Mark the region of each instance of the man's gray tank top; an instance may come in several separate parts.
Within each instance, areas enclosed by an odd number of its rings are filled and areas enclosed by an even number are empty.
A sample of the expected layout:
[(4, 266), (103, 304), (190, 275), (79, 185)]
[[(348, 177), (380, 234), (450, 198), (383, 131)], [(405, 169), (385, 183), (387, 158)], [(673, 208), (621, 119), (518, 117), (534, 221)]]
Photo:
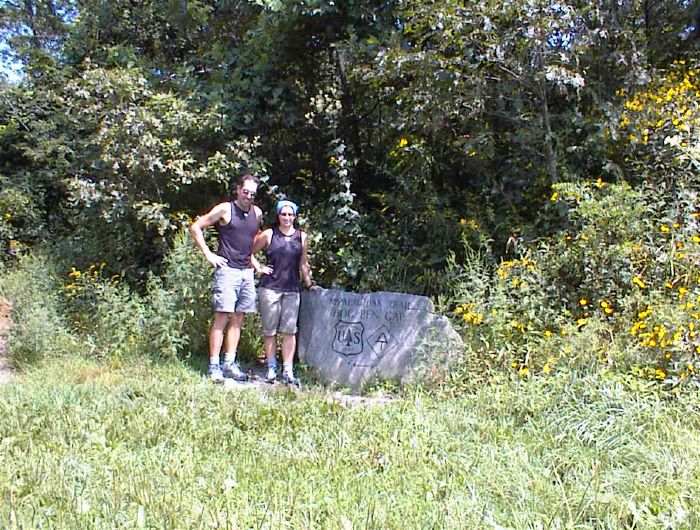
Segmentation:
[(269, 275), (263, 275), (258, 286), (283, 292), (299, 292), (300, 277), (299, 268), (302, 251), (301, 236), (301, 230), (296, 230), (291, 236), (286, 236), (279, 231), (278, 227), (273, 227), (271, 241), (266, 251), (267, 264), (273, 268), (273, 273)]
[(255, 213), (255, 209), (252, 204), (248, 212), (244, 212), (236, 205), (235, 201), (231, 201), (231, 221), (225, 225), (215, 224), (218, 234), (218, 244), (217, 255), (224, 257), (228, 260), (227, 265), (232, 268), (245, 269), (252, 267), (250, 260), (254, 239), (259, 227), (259, 222)]

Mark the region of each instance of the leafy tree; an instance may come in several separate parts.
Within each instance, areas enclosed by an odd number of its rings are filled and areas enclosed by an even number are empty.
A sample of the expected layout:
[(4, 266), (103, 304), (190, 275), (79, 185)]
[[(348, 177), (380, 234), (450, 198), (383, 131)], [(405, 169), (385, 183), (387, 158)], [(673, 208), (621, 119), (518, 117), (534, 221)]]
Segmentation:
[(505, 241), (543, 237), (567, 222), (549, 202), (551, 184), (596, 178), (646, 180), (643, 170), (627, 167), (628, 150), (611, 147), (622, 135), (619, 90), (631, 93), (657, 77), (670, 56), (690, 61), (696, 42), (687, 24), (695, 5), (674, 0), (653, 3), (641, 0), (458, 2), (407, 3), (390, 0), (336, 2), (317, 0), (111, 2), (84, 0), (77, 2), (3, 2), (3, 33), (13, 52), (25, 62), (29, 74), (20, 86), (5, 88), (0, 106), (3, 128), (2, 174), (17, 204), (24, 204), (38, 232), (6, 228), (29, 245), (48, 229), (67, 234), (68, 249), (110, 252), (116, 268), (144, 273), (159, 262), (175, 229), (230, 191), (230, 179), (245, 171), (256, 171), (268, 181), (260, 200), (265, 210), (283, 193), (301, 202), (315, 243), (316, 260), (328, 283), (440, 292), (438, 276), (452, 252), (461, 253), (465, 227), (474, 227), (468, 238), (474, 246), (492, 245), (496, 257), (508, 251)]

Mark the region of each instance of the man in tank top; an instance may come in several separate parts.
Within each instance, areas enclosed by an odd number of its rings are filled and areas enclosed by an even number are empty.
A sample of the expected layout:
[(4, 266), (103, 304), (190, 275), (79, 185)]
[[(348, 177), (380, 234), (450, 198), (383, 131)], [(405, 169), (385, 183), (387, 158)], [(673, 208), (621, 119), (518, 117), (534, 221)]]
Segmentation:
[(277, 216), (276, 225), (261, 232), (256, 238), (253, 248), (253, 254), (265, 249), (266, 263), (258, 289), (264, 346), (268, 368), (265, 379), (271, 384), (277, 379), (276, 338), (278, 332), (282, 337), (281, 343), (283, 366), (282, 381), (287, 384), (299, 385), (293, 370), (293, 359), (296, 347), (297, 321), (300, 303), (300, 284), (302, 279), (307, 288), (312, 291), (319, 288), (313, 283), (307, 256), (307, 234), (294, 226), (294, 221), (299, 208), (296, 204), (287, 200), (277, 201), (275, 209)]
[[(189, 228), (193, 239), (205, 258), (215, 269), (212, 297), (214, 316), (209, 335), (209, 361), (208, 376), (213, 382), (222, 383), (226, 377), (241, 381), (247, 380), (247, 375), (241, 371), (235, 357), (245, 314), (256, 312), (256, 295), (254, 281), (254, 268), (260, 273), (265, 272), (252, 255), (252, 248), (255, 237), (259, 231), (262, 215), (260, 208), (253, 204), (259, 183), (258, 178), (251, 175), (244, 175), (237, 180), (236, 199), (215, 205), (207, 214), (198, 218)], [(213, 225), (218, 233), (218, 248), (215, 254), (209, 249), (204, 236), (204, 229)], [(220, 352), (224, 344), (223, 363), (220, 363)]]

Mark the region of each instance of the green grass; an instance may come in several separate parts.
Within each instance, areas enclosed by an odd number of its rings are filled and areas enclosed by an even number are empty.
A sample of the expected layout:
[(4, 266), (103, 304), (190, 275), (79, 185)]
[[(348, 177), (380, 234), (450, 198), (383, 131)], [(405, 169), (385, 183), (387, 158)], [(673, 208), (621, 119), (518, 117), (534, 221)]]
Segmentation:
[(212, 385), (186, 365), (138, 365), (121, 369), (93, 362), (67, 359), (25, 372), (17, 383), (0, 387), (0, 527), (20, 528), (500, 528), (700, 528), (700, 405), (696, 395), (673, 396), (628, 391), (622, 383), (599, 378), (504, 381), (463, 397), (439, 398), (415, 391), (384, 403), (343, 406), (317, 387), (300, 394), (249, 389), (231, 391)]

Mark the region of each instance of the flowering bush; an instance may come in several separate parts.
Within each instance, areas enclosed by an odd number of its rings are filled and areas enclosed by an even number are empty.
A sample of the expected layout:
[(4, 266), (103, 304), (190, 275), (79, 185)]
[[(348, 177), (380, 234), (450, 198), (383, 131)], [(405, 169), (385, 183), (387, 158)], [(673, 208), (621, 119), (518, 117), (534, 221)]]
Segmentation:
[(700, 156), (700, 146), (698, 142), (698, 127), (700, 123), (700, 68), (683, 60), (677, 60), (641, 90), (630, 95), (623, 90), (618, 91), (618, 95), (626, 100), (618, 122), (613, 128), (613, 137), (622, 139), (624, 161), (632, 177), (648, 183), (656, 183), (672, 189), (682, 182), (692, 182)]
[(72, 268), (68, 275), (68, 280), (63, 287), (66, 302), (65, 312), (69, 317), (76, 331), (82, 335), (90, 348), (90, 353), (102, 357), (117, 358), (140, 353), (143, 349), (143, 332), (146, 325), (147, 309), (139, 293), (133, 293), (128, 284), (124, 283), (119, 275), (108, 277), (104, 273), (106, 263), (91, 265), (83, 271)]
[(458, 285), (452, 288), (452, 314), (465, 339), (467, 365), (511, 370), (521, 376), (550, 373), (556, 370), (580, 368), (628, 373), (674, 386), (699, 381), (700, 340), (697, 334), (700, 323), (700, 215), (684, 207), (685, 216), (667, 214), (661, 218), (653, 216), (655, 196), (649, 191), (634, 190), (627, 184), (606, 184), (600, 179), (592, 183), (565, 183), (554, 186), (551, 201), (564, 215), (565, 230), (535, 242), (520, 244), (514, 257), (496, 263), (491, 253), (469, 254), (463, 263), (452, 262), (450, 280)]

